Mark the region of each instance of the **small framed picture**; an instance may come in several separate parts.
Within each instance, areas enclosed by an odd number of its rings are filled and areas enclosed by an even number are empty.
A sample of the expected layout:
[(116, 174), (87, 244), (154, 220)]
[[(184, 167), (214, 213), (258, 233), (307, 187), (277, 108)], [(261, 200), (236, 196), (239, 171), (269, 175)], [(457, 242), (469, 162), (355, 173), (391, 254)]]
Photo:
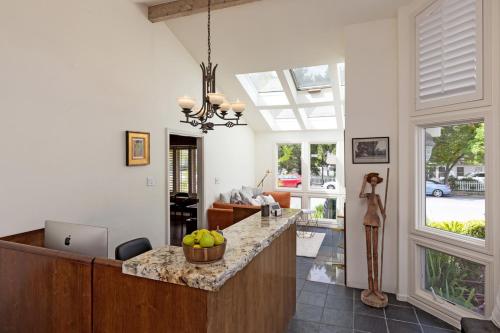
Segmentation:
[(352, 138), (352, 152), (353, 164), (373, 164), (390, 163), (389, 137), (373, 137), (369, 138)]
[(144, 132), (140, 132), (126, 131), (126, 166), (135, 166), (150, 165), (150, 133)]

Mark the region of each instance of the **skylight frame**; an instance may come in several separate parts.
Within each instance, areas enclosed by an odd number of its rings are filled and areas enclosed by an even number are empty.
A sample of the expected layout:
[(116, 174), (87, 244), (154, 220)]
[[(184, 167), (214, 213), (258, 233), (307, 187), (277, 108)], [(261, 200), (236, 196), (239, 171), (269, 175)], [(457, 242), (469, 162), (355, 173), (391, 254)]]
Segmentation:
[[(330, 65), (318, 65), (314, 66), (310, 66), (293, 68), (289, 69), (290, 74), (294, 83), (294, 85), (297, 91), (302, 92), (304, 91), (319, 90), (330, 88), (332, 88), (333, 84), (333, 81), (330, 75), (329, 70)], [(322, 66), (326, 66), (327, 68), (327, 73), (330, 80), (330, 84), (326, 84), (313, 86), (301, 86), (297, 77), (295, 70), (306, 68), (320, 67)]]

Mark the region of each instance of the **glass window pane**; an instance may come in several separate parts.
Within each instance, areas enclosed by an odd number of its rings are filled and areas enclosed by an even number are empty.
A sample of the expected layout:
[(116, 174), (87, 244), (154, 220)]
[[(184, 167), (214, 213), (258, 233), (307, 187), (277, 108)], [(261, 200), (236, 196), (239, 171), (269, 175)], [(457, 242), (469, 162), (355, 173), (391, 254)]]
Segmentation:
[(337, 121), (335, 115), (335, 111), (334, 106), (318, 106), (320, 107), (299, 108), (299, 112), (306, 128), (307, 129), (337, 129)]
[(310, 144), (310, 189), (318, 189), (333, 190), (337, 189), (336, 178), (336, 144)]
[(313, 217), (322, 220), (332, 220), (336, 219), (336, 202), (337, 202), (336, 198), (310, 198), (310, 209), (315, 210)]
[(261, 113), (272, 130), (279, 131), (300, 130), (301, 128), (298, 122), (292, 109), (274, 109), (272, 110), (261, 110)]
[(255, 88), (258, 93), (264, 93), (279, 92), (283, 91), (283, 89), (277, 74), (275, 71), (270, 71), (268, 72), (252, 73), (248, 74)]
[(278, 187), (295, 188), (302, 188), (301, 175), (301, 144), (278, 144), (278, 162), (277, 185)]
[(292, 196), (291, 199), (290, 208), (295, 209), (302, 209), (302, 198), (300, 197)]
[(322, 65), (318, 66), (306, 67), (292, 69), (291, 71), (297, 90), (305, 90), (323, 88), (331, 87), (331, 80), (328, 65)]
[(425, 276), (423, 283), (423, 288), (452, 303), (466, 308), (479, 314), (484, 315), (485, 289), (485, 266), (459, 257), (454, 256), (435, 250), (427, 248), (423, 248), (423, 261)]
[(481, 239), (485, 239), (485, 172), (484, 122), (468, 123), (427, 128), (425, 130), (425, 162), (426, 178), (425, 186), (426, 226)]

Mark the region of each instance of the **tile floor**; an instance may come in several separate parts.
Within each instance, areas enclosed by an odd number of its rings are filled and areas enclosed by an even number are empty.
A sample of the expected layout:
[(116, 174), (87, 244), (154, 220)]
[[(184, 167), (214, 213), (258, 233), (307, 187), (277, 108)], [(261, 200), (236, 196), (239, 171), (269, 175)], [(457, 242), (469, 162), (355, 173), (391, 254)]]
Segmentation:
[(389, 306), (384, 309), (377, 309), (366, 306), (360, 300), (360, 290), (349, 288), (338, 283), (343, 283), (343, 275), (329, 269), (329, 262), (336, 261), (343, 252), (337, 245), (342, 241), (341, 233), (322, 228), (313, 231), (324, 232), (326, 236), (317, 258), (297, 257), (297, 285), (296, 293), (297, 297), (296, 314), (289, 326), (288, 333), (343, 333), (347, 332), (400, 333), (412, 332), (425, 333), (445, 333), (458, 332), (455, 328), (440, 320), (414, 307), (409, 303), (397, 301), (394, 294), (389, 294)]

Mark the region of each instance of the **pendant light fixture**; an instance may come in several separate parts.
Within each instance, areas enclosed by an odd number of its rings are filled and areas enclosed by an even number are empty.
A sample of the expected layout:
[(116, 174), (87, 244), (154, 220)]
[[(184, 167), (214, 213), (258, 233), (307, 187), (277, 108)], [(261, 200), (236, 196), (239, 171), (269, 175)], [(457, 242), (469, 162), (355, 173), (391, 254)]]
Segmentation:
[[(181, 108), (186, 118), (180, 123), (187, 123), (195, 127), (199, 127), (204, 134), (211, 130), (214, 130), (215, 126), (224, 126), (230, 128), (238, 126), (248, 125), (240, 123), (240, 119), (245, 109), (245, 104), (237, 100), (231, 104), (227, 102), (224, 95), (216, 92), (216, 82), (215, 77), (217, 65), (212, 66), (211, 59), (211, 0), (208, 0), (208, 22), (207, 26), (208, 34), (208, 61), (206, 66), (202, 61), (200, 66), (202, 70), (203, 87), (202, 96), (203, 100), (201, 108), (197, 111), (195, 107), (196, 103), (193, 98), (185, 96), (177, 99), (178, 104)], [(234, 113), (234, 117), (231, 118), (227, 117), (231, 109)], [(221, 120), (217, 123), (213, 122), (218, 118)]]

